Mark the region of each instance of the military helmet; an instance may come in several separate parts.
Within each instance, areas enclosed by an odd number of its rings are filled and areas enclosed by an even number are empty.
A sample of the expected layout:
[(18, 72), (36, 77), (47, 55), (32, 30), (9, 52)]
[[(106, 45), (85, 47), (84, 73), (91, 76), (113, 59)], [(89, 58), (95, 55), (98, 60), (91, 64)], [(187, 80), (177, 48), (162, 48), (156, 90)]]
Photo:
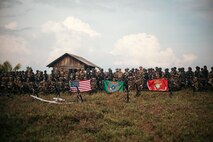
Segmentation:
[(125, 71), (129, 71), (129, 68), (125, 68)]

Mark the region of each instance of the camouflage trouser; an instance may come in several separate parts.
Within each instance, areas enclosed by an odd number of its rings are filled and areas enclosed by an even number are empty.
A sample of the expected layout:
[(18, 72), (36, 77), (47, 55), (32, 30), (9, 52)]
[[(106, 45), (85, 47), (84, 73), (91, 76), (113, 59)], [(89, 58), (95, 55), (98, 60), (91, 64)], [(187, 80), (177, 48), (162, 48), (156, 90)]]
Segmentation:
[(103, 82), (105, 81), (102, 80), (100, 80), (97, 82), (98, 90), (103, 90)]
[(131, 80), (128, 82), (129, 90), (134, 90), (135, 86), (134, 85), (134, 81)]
[(193, 86), (192, 84), (193, 88), (193, 91), (197, 91), (201, 90), (202, 86), (202, 85), (199, 80), (196, 80), (196, 78), (193, 82)]
[(210, 78), (208, 83), (209, 83), (212, 88), (213, 86), (213, 78)]
[(136, 81), (135, 79), (134, 87), (135, 85), (136, 92), (136, 96), (138, 96), (139, 95), (141, 90), (142, 90), (143, 86), (143, 81), (142, 83), (141, 79), (137, 79)]
[(170, 84), (172, 90), (175, 91), (180, 90), (181, 89), (181, 85), (179, 81), (176, 79), (171, 79)]

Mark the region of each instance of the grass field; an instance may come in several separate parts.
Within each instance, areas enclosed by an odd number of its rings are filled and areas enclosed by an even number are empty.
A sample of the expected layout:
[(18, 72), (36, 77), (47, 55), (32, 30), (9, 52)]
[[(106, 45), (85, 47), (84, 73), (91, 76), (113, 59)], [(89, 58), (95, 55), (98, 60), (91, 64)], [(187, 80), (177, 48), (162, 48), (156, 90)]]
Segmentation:
[[(80, 141), (101, 141), (99, 142), (108, 141), (164, 141), (201, 141), (208, 142), (213, 141), (213, 92), (198, 92), (193, 94), (190, 90), (184, 90), (182, 91), (174, 92), (171, 98), (167, 92), (142, 92), (141, 96), (135, 97), (133, 91), (130, 95), (130, 103), (125, 103), (124, 98), (124, 94), (113, 94), (109, 95), (103, 92), (91, 95), (89, 94), (83, 94), (84, 102), (80, 103), (76, 102), (76, 96), (62, 95), (62, 98), (66, 99), (66, 101), (73, 101), (73, 104), (67, 105), (61, 105), (45, 103), (34, 99), (27, 95), (14, 96), (10, 97), (6, 96), (0, 96), (0, 141), (6, 142), (9, 141), (65, 141)], [(43, 96), (45, 95), (40, 95), (41, 98), (52, 100), (53, 95)]]

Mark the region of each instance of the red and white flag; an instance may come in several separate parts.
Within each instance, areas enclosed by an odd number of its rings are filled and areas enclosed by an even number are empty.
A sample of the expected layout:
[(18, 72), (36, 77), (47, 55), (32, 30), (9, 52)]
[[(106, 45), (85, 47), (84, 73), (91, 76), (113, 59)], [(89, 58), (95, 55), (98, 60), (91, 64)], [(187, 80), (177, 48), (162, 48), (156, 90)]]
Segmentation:
[(160, 79), (149, 80), (147, 83), (147, 85), (150, 91), (168, 91), (169, 90), (168, 85), (168, 80), (164, 78), (160, 78)]
[(78, 88), (80, 91), (80, 92), (84, 92), (92, 90), (91, 89), (91, 87), (90, 80), (85, 80), (81, 81), (71, 81), (70, 84), (70, 88), (71, 92), (77, 92), (77, 86)]

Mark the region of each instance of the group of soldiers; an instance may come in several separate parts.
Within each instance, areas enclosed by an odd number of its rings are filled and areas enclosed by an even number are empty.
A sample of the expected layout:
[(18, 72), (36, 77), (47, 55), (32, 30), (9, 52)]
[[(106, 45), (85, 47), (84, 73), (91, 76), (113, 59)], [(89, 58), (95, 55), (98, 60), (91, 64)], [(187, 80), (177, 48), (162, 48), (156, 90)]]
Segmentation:
[(170, 71), (167, 67), (164, 71), (160, 67), (146, 69), (142, 67), (130, 69), (126, 68), (123, 73), (122, 70), (117, 68), (114, 73), (110, 68), (105, 73), (103, 69), (97, 70), (93, 68), (69, 70), (52, 70), (51, 74), (49, 74), (45, 71), (38, 71), (38, 70), (34, 73), (32, 69), (29, 69), (25, 71), (7, 72), (0, 72), (0, 94), (6, 94), (4, 93), (13, 94), (36, 94), (40, 93), (49, 94), (56, 94), (60, 95), (61, 92), (70, 92), (70, 87), (69, 85), (70, 81), (78, 81), (91, 79), (91, 87), (93, 91), (99, 91), (103, 90), (103, 84), (104, 80), (115, 81), (124, 81), (125, 86), (125, 90), (136, 90), (136, 96), (142, 90), (147, 88), (147, 81), (149, 80), (163, 78), (167, 78), (169, 83), (169, 90), (179, 90), (183, 88), (191, 88), (195, 91), (206, 91), (208, 88), (213, 89), (213, 66), (209, 72), (206, 65), (202, 68), (197, 66), (194, 72), (190, 66), (186, 72), (184, 68), (179, 68), (173, 67)]

